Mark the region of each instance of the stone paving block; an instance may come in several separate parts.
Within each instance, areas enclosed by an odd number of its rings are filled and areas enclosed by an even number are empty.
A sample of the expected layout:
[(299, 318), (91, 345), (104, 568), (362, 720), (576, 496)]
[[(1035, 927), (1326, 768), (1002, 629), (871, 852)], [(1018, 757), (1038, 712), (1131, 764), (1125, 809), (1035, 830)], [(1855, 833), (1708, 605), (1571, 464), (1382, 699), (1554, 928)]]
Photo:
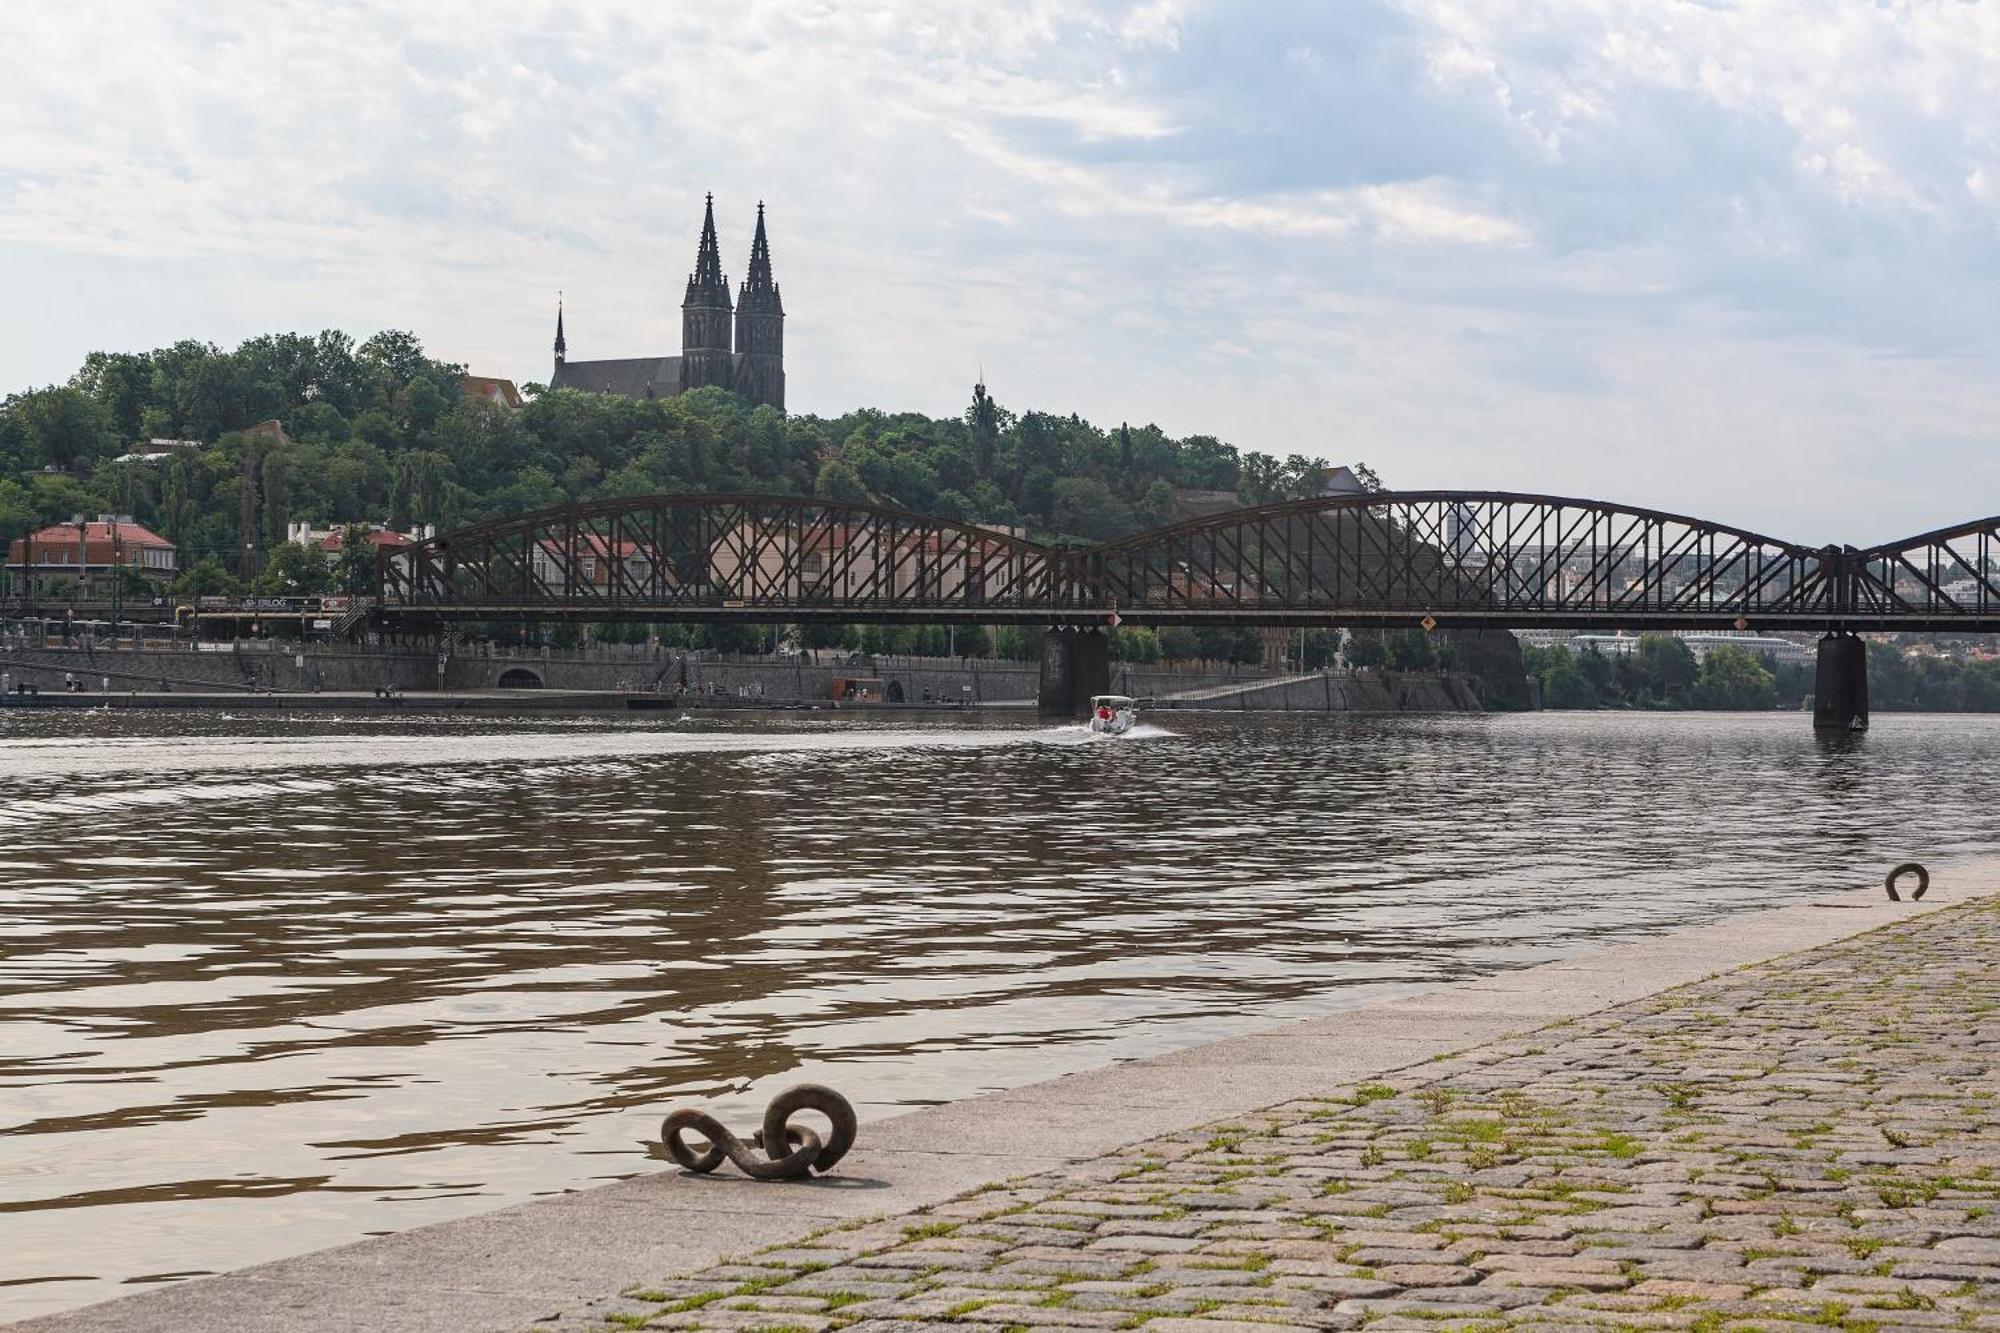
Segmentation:
[[(890, 1197), (891, 1216), (663, 1281), (651, 1326), (745, 1333), (753, 1320), (823, 1333), (932, 1333), (965, 1328), (1145, 1329), (1155, 1333), (1271, 1333), (1272, 1328), (1582, 1330), (1807, 1327), (2000, 1330), (2000, 1022), (1964, 1021), (2000, 1008), (2000, 900), (1955, 907), (1657, 994), (1603, 962), (1482, 982), (1497, 1015), (1533, 1014), (1547, 986), (1605, 995), (1605, 1010), (1383, 1075), (1342, 1075), (1338, 1016), (1319, 1021), (1290, 1055), (1279, 1036), (1250, 1037), (1150, 1070), (1135, 1083), (1085, 1074), (1023, 1097), (1019, 1135), (986, 1147), (1023, 1164), (1008, 1185), (913, 1212)], [(928, 1126), (972, 1125), (972, 1116), (946, 1107), (939, 1116), (891, 1122), (886, 1145), (915, 1153)], [(1185, 1113), (1220, 1082), (1240, 1104), (1203, 1127)], [(1748, 948), (1721, 925), (1703, 937), (1719, 969)], [(1044, 1159), (1052, 1128), (1085, 1130), (1074, 1160)], [(1802, 945), (1817, 944), (1827, 930), (1807, 909), (1786, 917)], [(1129, 1125), (1106, 1127), (1120, 1085), (1136, 1096)], [(627, 1299), (570, 1329), (645, 1315)], [(1378, 1047), (1422, 1014), (1412, 1011), (1369, 1028)], [(1324, 1074), (1318, 1095), (1302, 1095), (1300, 1069)], [(1276, 1089), (1263, 1110), (1245, 1099)]]

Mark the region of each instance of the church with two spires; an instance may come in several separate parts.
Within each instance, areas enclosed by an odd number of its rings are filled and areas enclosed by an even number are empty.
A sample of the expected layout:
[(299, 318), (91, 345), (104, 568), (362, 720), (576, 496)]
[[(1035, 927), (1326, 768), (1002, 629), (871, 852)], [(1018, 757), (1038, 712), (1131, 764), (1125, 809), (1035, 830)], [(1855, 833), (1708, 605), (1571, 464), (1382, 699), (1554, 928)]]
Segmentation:
[(763, 207), (759, 203), (748, 271), (734, 299), (722, 270), (711, 195), (707, 202), (694, 272), (689, 275), (683, 307), (681, 354), (622, 359), (581, 361), (568, 359), (563, 310), (559, 308), (550, 388), (645, 397), (669, 397), (704, 385), (731, 389), (753, 402), (784, 410), (783, 329), (784, 312), (779, 288), (773, 277)]

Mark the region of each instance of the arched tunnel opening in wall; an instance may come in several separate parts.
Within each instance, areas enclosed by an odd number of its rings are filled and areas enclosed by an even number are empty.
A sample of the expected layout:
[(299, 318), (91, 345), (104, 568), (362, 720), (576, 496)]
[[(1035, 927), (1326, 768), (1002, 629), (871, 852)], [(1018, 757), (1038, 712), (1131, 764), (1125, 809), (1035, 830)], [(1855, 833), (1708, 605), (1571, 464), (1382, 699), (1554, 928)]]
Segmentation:
[(501, 673), (497, 682), (498, 687), (504, 689), (541, 689), (544, 685), (542, 678), (535, 671), (520, 667), (512, 667)]

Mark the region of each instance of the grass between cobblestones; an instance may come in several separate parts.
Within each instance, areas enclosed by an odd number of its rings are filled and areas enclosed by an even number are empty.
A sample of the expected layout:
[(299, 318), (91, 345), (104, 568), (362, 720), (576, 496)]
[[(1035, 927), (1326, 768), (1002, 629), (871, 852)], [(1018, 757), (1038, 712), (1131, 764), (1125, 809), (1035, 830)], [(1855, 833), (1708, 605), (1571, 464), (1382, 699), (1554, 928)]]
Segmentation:
[(988, 1187), (919, 1214), (849, 1226), (635, 1292), (608, 1326), (769, 1333), (928, 1333), (932, 1330), (1145, 1329), (1150, 1333), (1273, 1333), (1273, 1326), (1335, 1330), (1802, 1330), (2000, 1330), (2000, 900), (1963, 906), (1351, 1087), (1135, 1144), (1084, 1164)]

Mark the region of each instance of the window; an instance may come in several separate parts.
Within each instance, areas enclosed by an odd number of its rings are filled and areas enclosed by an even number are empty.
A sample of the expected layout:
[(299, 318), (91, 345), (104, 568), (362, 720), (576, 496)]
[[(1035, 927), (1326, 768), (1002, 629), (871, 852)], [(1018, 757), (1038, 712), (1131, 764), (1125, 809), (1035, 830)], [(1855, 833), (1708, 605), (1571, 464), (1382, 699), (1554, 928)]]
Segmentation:
[(822, 554), (815, 552), (805, 554), (802, 558), (801, 565), (802, 572), (806, 577), (820, 577), (824, 571), (824, 558)]

